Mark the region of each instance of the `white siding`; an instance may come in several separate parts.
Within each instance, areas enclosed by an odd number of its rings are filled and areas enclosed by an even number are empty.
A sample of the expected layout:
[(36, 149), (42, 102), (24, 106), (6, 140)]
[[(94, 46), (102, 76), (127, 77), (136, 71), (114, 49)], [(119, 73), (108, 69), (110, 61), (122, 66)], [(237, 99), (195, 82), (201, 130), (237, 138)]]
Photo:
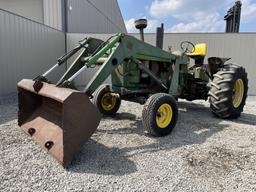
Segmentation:
[(0, 8), (11, 12), (22, 16), (33, 20), (38, 22), (43, 23), (43, 0), (0, 0)]
[(117, 0), (90, 0), (90, 2), (94, 4), (97, 8), (93, 7), (87, 0), (68, 0), (68, 4), (67, 6), (68, 12), (67, 17), (68, 15), (68, 32), (73, 33), (109, 33), (126, 32), (126, 28), (119, 8)]
[[(65, 53), (65, 35), (61, 32), (40, 24), (9, 13), (2, 10), (0, 10), (0, 73), (0, 95), (8, 94), (16, 91), (16, 86), (17, 82), (24, 78), (33, 78), (42, 73), (55, 63), (57, 58)], [(55, 73), (51, 78), (55, 80), (59, 73)], [(65, 66), (62, 66), (60, 73), (64, 73)]]
[(44, 0), (44, 7), (43, 5), (44, 11), (44, 24), (52, 27), (59, 30), (64, 30), (63, 27), (63, 16), (62, 18), (63, 12), (63, 7), (62, 0)]

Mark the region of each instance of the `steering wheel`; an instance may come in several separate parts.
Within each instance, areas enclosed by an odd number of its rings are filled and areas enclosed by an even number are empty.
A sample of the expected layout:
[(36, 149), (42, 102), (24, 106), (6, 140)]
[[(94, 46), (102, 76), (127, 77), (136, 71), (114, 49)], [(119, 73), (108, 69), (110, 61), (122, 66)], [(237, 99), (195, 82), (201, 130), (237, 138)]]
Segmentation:
[(180, 46), (182, 51), (185, 53), (193, 53), (195, 50), (195, 45), (192, 43), (188, 41), (185, 41), (181, 42)]

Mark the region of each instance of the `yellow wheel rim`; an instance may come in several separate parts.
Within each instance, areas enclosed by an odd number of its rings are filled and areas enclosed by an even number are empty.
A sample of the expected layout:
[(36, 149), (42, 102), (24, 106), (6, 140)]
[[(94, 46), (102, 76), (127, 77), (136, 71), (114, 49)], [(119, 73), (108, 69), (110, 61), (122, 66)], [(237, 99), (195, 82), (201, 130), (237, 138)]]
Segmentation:
[(161, 128), (166, 128), (171, 122), (173, 116), (173, 112), (172, 107), (168, 104), (162, 104), (159, 108), (157, 112), (156, 119), (157, 126)]
[(117, 101), (117, 98), (114, 96), (109, 92), (110, 93), (105, 93), (102, 98), (101, 101), (101, 105), (104, 110), (108, 111), (112, 110), (115, 106)]
[(233, 95), (232, 97), (233, 105), (236, 109), (237, 108), (239, 107), (243, 99), (244, 93), (244, 84), (242, 80), (243, 79), (240, 79), (236, 80), (233, 90)]

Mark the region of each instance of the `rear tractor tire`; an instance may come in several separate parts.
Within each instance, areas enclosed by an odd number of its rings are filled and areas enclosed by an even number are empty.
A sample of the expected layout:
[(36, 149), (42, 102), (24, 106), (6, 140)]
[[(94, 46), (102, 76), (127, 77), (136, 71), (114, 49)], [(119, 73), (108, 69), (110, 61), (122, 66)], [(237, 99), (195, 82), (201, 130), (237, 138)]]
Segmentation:
[(148, 132), (150, 134), (157, 137), (164, 136), (170, 134), (174, 127), (175, 127), (178, 117), (178, 110), (177, 103), (175, 99), (175, 98), (170, 95), (163, 93), (159, 93), (151, 96), (147, 101), (144, 106), (144, 108), (142, 114), (142, 122), (144, 127)]
[(99, 87), (94, 94), (94, 96), (92, 100), (93, 103), (103, 115), (110, 116), (114, 116), (119, 109), (121, 104), (121, 99), (119, 94), (109, 91), (108, 86), (109, 85), (103, 85)]
[(211, 84), (211, 88), (209, 92), (209, 98), (210, 106), (212, 113), (216, 116), (220, 118), (227, 119), (233, 119), (239, 117), (243, 111), (244, 106), (246, 101), (248, 88), (248, 84), (247, 73), (243, 67), (232, 64), (226, 64), (222, 70), (217, 72), (214, 76), (214, 78)]

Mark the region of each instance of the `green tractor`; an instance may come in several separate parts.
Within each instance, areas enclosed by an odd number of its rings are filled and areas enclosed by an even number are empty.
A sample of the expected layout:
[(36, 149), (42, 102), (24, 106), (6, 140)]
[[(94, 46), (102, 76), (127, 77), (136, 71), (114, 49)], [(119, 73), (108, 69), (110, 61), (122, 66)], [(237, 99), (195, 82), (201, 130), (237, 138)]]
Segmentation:
[[(96, 130), (102, 114), (109, 116), (115, 115), (119, 108), (122, 100), (136, 102), (145, 105), (142, 114), (142, 121), (146, 130), (153, 136), (164, 136), (169, 134), (175, 126), (178, 118), (178, 109), (177, 102), (178, 98), (186, 99), (190, 101), (199, 99), (204, 100), (209, 100), (212, 113), (221, 118), (235, 118), (239, 117), (244, 107), (247, 95), (248, 86), (247, 73), (243, 67), (233, 64), (227, 64), (228, 59), (214, 57), (208, 58), (208, 64), (203, 64), (206, 53), (206, 44), (202, 43), (194, 45), (187, 41), (181, 43), (181, 52), (168, 52), (161, 49), (163, 30), (158, 37), (160, 46), (156, 47), (125, 34), (117, 34), (104, 41), (93, 38), (87, 38), (79, 43), (77, 47), (59, 59), (56, 65), (46, 72), (32, 80), (23, 80), (18, 84), (19, 96), (19, 112), (18, 123), (24, 131), (42, 145), (60, 162), (65, 166), (71, 162), (72, 158), (79, 150), (81, 146)], [(70, 67), (57, 83), (53, 84), (46, 78), (50, 73), (63, 64), (78, 51), (82, 51)], [(85, 70), (99, 65), (99, 68), (83, 91), (76, 90), (72, 82), (80, 74)], [(143, 41), (143, 30), (146, 26), (146, 20), (138, 20), (135, 26), (141, 30), (141, 36)], [(111, 75), (111, 84), (106, 85), (102, 84)]]
[[(142, 54), (140, 58), (135, 60), (124, 63), (112, 72), (112, 85), (101, 85), (95, 92), (92, 100), (102, 114), (109, 116), (115, 115), (119, 108), (122, 100), (131, 101), (144, 104), (144, 108), (142, 114), (142, 121), (144, 126), (149, 133), (155, 136), (161, 136), (168, 135), (175, 126), (178, 115), (178, 111), (177, 102), (178, 98), (185, 99), (189, 101), (198, 100), (205, 100), (209, 99), (211, 111), (216, 116), (220, 118), (230, 119), (239, 117), (244, 107), (247, 95), (248, 85), (247, 73), (243, 67), (229, 63), (225, 63), (230, 59), (214, 57), (208, 58), (208, 64), (203, 64), (206, 53), (206, 44), (202, 43), (194, 45), (190, 42), (186, 41), (181, 43), (182, 53), (173, 52), (174, 59), (169, 62), (164, 61), (165, 58), (152, 58), (152, 54), (148, 57)], [(190, 66), (190, 58), (193, 64)]]

